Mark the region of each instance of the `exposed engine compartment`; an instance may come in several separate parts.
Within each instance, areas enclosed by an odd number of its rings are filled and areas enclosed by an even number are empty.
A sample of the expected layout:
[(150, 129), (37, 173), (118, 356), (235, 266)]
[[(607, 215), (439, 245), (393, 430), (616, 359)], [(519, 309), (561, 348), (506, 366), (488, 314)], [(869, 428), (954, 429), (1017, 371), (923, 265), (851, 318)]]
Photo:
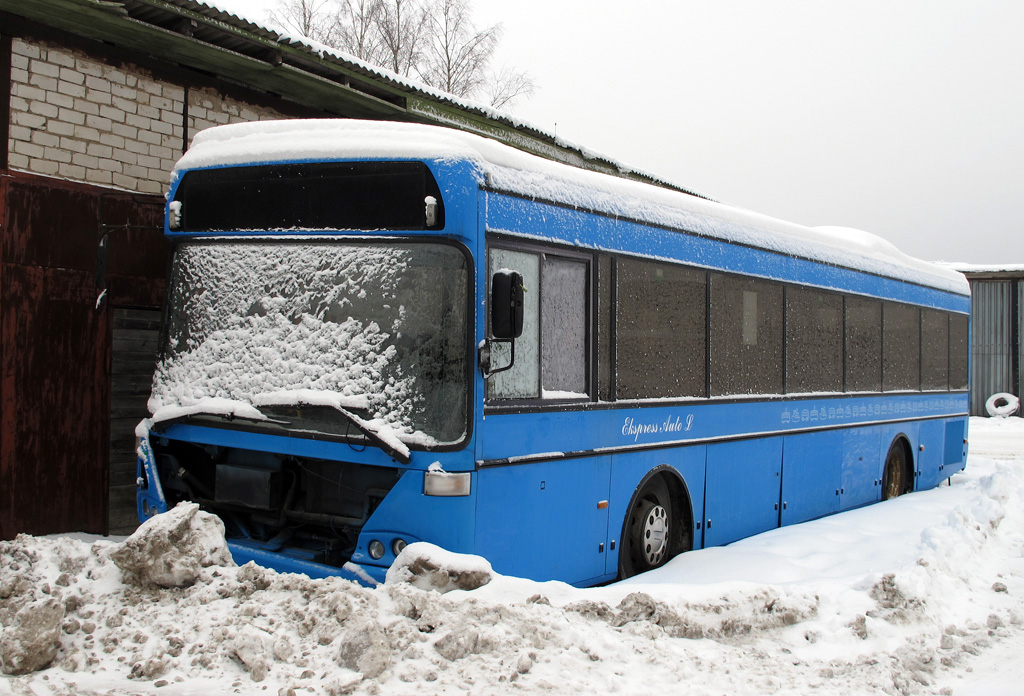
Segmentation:
[(159, 474), (168, 506), (187, 500), (220, 517), (224, 523), (228, 539), (251, 543), (266, 551), (280, 553), (313, 562), (340, 567), (351, 558), (363, 525), (404, 473), (400, 469), (318, 459), (169, 440), (156, 437), (152, 443)]

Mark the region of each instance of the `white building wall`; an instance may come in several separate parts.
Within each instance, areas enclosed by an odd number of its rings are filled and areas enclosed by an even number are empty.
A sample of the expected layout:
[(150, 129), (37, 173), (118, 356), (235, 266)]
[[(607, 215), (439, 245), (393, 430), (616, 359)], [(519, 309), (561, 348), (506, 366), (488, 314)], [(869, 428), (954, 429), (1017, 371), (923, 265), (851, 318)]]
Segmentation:
[(182, 152), (187, 114), (188, 141), (203, 129), (225, 123), (284, 118), (279, 111), (231, 99), (210, 88), (189, 88), (157, 78), (138, 66), (108, 64), (75, 50), (15, 38), (12, 43), (9, 168), (142, 193), (159, 194), (166, 192), (171, 167)]

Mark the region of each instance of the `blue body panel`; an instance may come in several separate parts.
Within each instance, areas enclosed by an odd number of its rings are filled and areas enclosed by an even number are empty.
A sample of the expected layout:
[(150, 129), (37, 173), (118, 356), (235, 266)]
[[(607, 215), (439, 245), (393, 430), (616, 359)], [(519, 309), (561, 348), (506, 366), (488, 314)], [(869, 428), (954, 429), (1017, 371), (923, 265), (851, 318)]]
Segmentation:
[[(478, 369), (472, 383), (467, 439), (448, 451), (412, 450), (410, 464), (399, 465), (373, 446), (358, 450), (344, 443), (181, 423), (155, 427), (153, 437), (363, 465), (405, 469), (396, 484), (364, 523), (349, 565), (343, 570), (276, 553), (246, 539), (232, 540), (235, 557), (312, 575), (339, 573), (368, 584), (381, 581), (393, 560), (392, 541), (427, 541), (455, 552), (480, 554), (499, 572), (542, 580), (557, 579), (579, 585), (601, 583), (617, 577), (624, 522), (634, 495), (651, 471), (667, 471), (677, 482), (692, 522), (693, 548), (720, 545), (782, 525), (792, 524), (879, 501), (886, 452), (897, 437), (905, 437), (912, 453), (916, 489), (932, 487), (964, 467), (968, 395), (960, 392), (799, 395), (603, 403), (532, 403), (520, 408), (485, 406), (485, 381)], [(428, 160), (445, 199), (446, 226), (439, 236), (459, 241), (473, 257), (475, 267), (471, 351), (486, 337), (487, 276), (486, 249), (488, 234), (676, 261), (693, 266), (746, 274), (963, 313), (970, 311), (970, 297), (814, 261), (481, 189), (482, 180), (473, 163)], [(471, 493), (466, 497), (436, 497), (424, 495), (424, 472), (434, 464), (449, 472), (471, 472)], [(143, 441), (138, 474), (150, 483), (138, 492), (140, 520), (167, 509), (147, 441)], [(382, 559), (370, 559), (367, 546), (376, 539), (387, 549)], [(439, 235), (435, 232), (401, 232), (402, 236)]]

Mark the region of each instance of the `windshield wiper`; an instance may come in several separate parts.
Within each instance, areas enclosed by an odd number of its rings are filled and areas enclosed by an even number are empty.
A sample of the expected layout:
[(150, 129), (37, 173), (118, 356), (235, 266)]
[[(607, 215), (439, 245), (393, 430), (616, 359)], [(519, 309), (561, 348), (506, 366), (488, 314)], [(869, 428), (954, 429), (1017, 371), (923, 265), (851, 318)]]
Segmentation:
[(199, 410), (157, 422), (161, 425), (170, 425), (191, 419), (196, 417), (213, 418), (218, 418), (223, 421), (228, 422), (232, 422), (237, 420), (260, 424), (270, 424), (286, 426), (291, 424), (289, 421), (276, 419), (264, 416), (260, 417), (248, 416), (231, 413)]
[(371, 443), (402, 464), (409, 464), (412, 459), (407, 451), (399, 450), (390, 443), (360, 417), (341, 406), (336, 404), (301, 404), (297, 406), (323, 406), (333, 409), (347, 418)]

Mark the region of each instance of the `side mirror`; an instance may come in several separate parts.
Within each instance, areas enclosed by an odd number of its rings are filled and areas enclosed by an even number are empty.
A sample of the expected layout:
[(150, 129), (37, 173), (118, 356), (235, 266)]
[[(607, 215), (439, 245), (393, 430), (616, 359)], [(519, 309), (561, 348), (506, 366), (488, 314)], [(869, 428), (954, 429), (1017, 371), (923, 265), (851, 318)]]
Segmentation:
[(524, 309), (524, 297), (523, 276), (520, 272), (503, 269), (496, 272), (492, 277), (491, 292), (491, 334), (493, 338), (501, 340), (510, 340), (520, 337), (523, 331)]

